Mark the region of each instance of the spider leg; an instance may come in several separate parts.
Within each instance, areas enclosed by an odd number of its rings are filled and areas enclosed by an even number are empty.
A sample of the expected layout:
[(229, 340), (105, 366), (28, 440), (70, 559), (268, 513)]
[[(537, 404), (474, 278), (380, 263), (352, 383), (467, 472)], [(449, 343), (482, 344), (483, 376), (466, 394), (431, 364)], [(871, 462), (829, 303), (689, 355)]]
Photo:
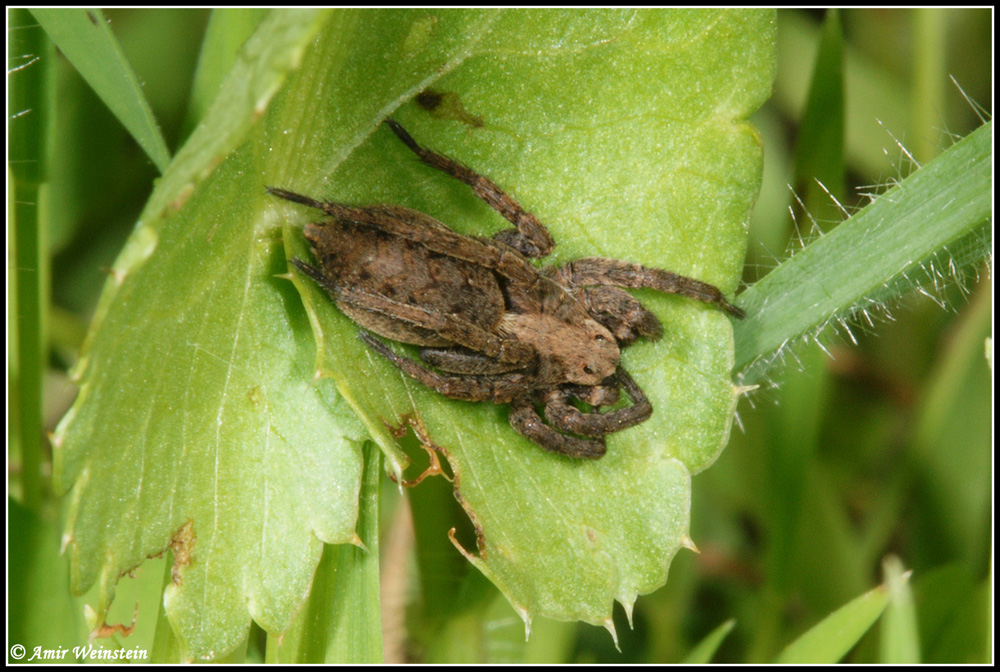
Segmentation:
[(420, 352), (420, 357), (424, 362), (442, 370), (453, 373), (477, 375), (489, 375), (510, 372), (524, 367), (517, 363), (504, 362), (477, 352), (467, 351), (457, 349), (433, 348), (423, 348)]
[(640, 424), (651, 416), (652, 407), (642, 390), (625, 370), (619, 366), (616, 377), (632, 400), (631, 406), (605, 413), (592, 412), (584, 413), (568, 402), (572, 392), (565, 389), (557, 389), (547, 392), (544, 398), (546, 419), (555, 427), (563, 431), (590, 437), (601, 437)]
[(399, 302), (382, 295), (355, 288), (341, 288), (339, 294), (340, 300), (410, 322), (415, 325), (431, 330), (448, 339), (504, 363), (511, 364), (516, 368), (530, 364), (535, 359), (535, 353), (530, 347), (514, 339), (503, 338), (459, 317), (428, 310), (419, 306)]
[(331, 295), (336, 296), (338, 290), (334, 284), (330, 282), (320, 269), (304, 262), (296, 258), (289, 260), (296, 268), (310, 278)]
[(490, 401), (494, 403), (507, 403), (523, 394), (525, 387), (529, 387), (534, 379), (529, 375), (518, 373), (511, 373), (489, 376), (470, 376), (454, 374), (443, 374), (429, 369), (409, 358), (397, 354), (384, 343), (367, 332), (361, 331), (358, 336), (367, 346), (387, 359), (402, 372), (426, 386), (447, 397), (469, 401)]
[(396, 301), (380, 294), (356, 288), (339, 287), (330, 282), (319, 269), (293, 258), (292, 264), (322, 287), (337, 301), (392, 317), (435, 332), (446, 338), (505, 364), (507, 370), (519, 368), (532, 362), (535, 356), (531, 348), (511, 339), (504, 339), (468, 321), (451, 315), (430, 311), (422, 307)]
[(602, 457), (607, 452), (603, 439), (586, 439), (562, 434), (544, 423), (537, 413), (531, 400), (523, 397), (512, 400), (509, 418), (510, 425), (519, 433), (548, 451), (576, 458), (596, 459)]
[[(329, 201), (320, 201), (301, 194), (278, 188), (266, 187), (269, 193), (280, 198), (325, 212), (336, 220), (350, 222), (371, 227), (397, 237), (415, 242), (434, 252), (489, 268), (517, 282), (531, 286), (539, 280), (539, 272), (521, 256), (511, 253), (507, 246), (490, 239), (458, 234), (434, 218), (413, 209), (393, 205), (351, 206)], [(318, 232), (327, 223), (309, 224), (305, 229), (306, 237), (315, 244)]]
[(304, 195), (289, 191), (281, 188), (269, 187), (264, 188), (270, 194), (286, 200), (316, 209), (323, 210), (326, 202), (316, 200)]
[(620, 397), (620, 383), (614, 375), (600, 384), (592, 385), (562, 384), (559, 388), (566, 391), (570, 397), (577, 399), (595, 407), (615, 405)]
[(662, 337), (663, 328), (658, 318), (633, 297), (618, 286), (575, 287), (572, 294), (581, 301), (591, 316), (611, 331), (620, 345), (629, 345), (641, 336), (655, 341)]
[(591, 257), (573, 261), (559, 268), (558, 275), (566, 285), (572, 287), (602, 285), (608, 285), (631, 288), (649, 288), (686, 297), (715, 305), (731, 315), (742, 319), (745, 315), (744, 311), (728, 302), (720, 290), (713, 285), (665, 270), (647, 267), (634, 263), (614, 259)]
[(532, 258), (541, 258), (549, 254), (554, 246), (554, 241), (544, 225), (531, 213), (527, 211), (515, 200), (491, 180), (450, 158), (419, 145), (401, 125), (390, 117), (384, 121), (398, 138), (426, 164), (441, 171), (470, 186), (478, 197), (517, 227), (516, 231), (504, 231), (496, 235), (497, 240), (513, 247), (526, 256)]

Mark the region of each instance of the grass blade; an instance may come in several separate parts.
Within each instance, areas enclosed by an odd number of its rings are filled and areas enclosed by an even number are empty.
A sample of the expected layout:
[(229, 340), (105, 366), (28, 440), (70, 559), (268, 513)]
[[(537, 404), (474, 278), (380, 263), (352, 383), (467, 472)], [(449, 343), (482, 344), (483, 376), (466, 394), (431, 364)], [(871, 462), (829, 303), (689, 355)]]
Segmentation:
[(793, 642), (780, 654), (775, 662), (782, 664), (796, 663), (827, 664), (838, 662), (858, 642), (884, 610), (888, 600), (888, 592), (885, 586), (879, 586), (855, 599), (838, 609)]
[(991, 232), (983, 225), (991, 211), (992, 174), (991, 165), (992, 122), (988, 123), (880, 196), (862, 210), (794, 256), (742, 294), (739, 303), (749, 317), (735, 325), (736, 367), (744, 384), (754, 383), (772, 362), (783, 353), (786, 345), (800, 338), (811, 338), (834, 320), (847, 320), (882, 306), (885, 301), (915, 287), (939, 282), (943, 269), (960, 269), (987, 257), (992, 247)]
[(702, 640), (698, 644), (688, 655), (683, 662), (686, 664), (708, 664), (717, 651), (719, 647), (735, 626), (735, 620), (730, 619), (718, 626)]
[(53, 41), (134, 138), (160, 171), (164, 172), (170, 160), (170, 153), (139, 82), (106, 21), (99, 9), (56, 9), (31, 9)]

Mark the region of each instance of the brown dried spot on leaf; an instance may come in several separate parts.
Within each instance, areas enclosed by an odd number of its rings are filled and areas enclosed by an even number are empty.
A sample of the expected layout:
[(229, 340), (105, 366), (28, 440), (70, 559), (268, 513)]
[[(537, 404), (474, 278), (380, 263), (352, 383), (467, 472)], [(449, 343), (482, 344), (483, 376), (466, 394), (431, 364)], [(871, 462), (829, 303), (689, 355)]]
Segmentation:
[(127, 626), (123, 624), (110, 624), (104, 623), (98, 626), (90, 633), (89, 638), (90, 642), (98, 638), (111, 638), (115, 633), (119, 633), (124, 637), (131, 635), (135, 628), (140, 604), (136, 603), (132, 624)]
[(414, 99), (417, 104), (436, 118), (456, 120), (475, 128), (480, 128), (484, 126), (484, 121), (482, 115), (473, 115), (466, 110), (459, 95), (452, 91), (439, 91), (431, 89), (426, 89), (419, 94)]
[[(458, 476), (456, 471), (456, 479), (454, 495), (465, 511), (473, 525), (476, 537), (477, 547), (480, 559), (485, 560), (487, 556), (485, 538), (485, 531), (475, 512), (466, 502), (461, 494), (459, 489)], [(455, 536), (456, 530), (454, 527), (449, 530), (449, 538), (462, 555), (471, 560), (472, 556), (461, 544)]]
[[(421, 448), (428, 454), (429, 464), (427, 468), (414, 479), (403, 480), (399, 483), (406, 487), (414, 487), (430, 476), (442, 475), (446, 480), (453, 480), (443, 468), (438, 453), (439, 451), (447, 455), (443, 448), (433, 443), (430, 438), (425, 425), (419, 415), (405, 415), (397, 427), (384, 420), (383, 421), (393, 437), (398, 440), (407, 435), (411, 429)], [(395, 480), (395, 476), (389, 475)]]
[(183, 578), (182, 573), (184, 568), (191, 564), (196, 537), (193, 528), (193, 521), (189, 518), (174, 534), (170, 543), (170, 547), (174, 555), (174, 562), (171, 571), (173, 585), (181, 586)]

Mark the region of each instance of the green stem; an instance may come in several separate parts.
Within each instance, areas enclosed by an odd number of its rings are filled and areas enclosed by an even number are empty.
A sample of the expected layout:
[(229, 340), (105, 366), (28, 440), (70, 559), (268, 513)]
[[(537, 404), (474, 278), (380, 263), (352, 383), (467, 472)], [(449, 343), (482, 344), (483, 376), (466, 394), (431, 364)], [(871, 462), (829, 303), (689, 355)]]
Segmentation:
[(39, 188), (37, 184), (18, 182), (15, 186), (15, 250), (17, 313), (15, 318), (18, 349), (18, 419), (20, 432), (22, 501), (29, 510), (37, 511), (41, 501), (42, 425), (42, 377), (44, 369), (44, 352), (41, 305), (44, 294), (38, 209)]
[(946, 103), (944, 94), (948, 68), (947, 31), (949, 14), (953, 11), (949, 8), (921, 8), (913, 10), (914, 27), (913, 44), (918, 46), (914, 48), (912, 78), (914, 89), (910, 112), (911, 122), (908, 137), (912, 139), (914, 156), (919, 161), (927, 161), (939, 152), (941, 138), (941, 115)]
[(9, 51), (9, 109), (11, 113), (8, 165), (13, 185), (14, 265), (15, 298), (17, 309), (11, 325), (17, 344), (17, 377), (12, 387), (20, 440), (22, 501), (27, 508), (37, 512), (42, 500), (43, 424), (43, 376), (46, 366), (47, 347), (43, 319), (47, 309), (48, 267), (45, 261), (44, 228), (39, 210), (47, 177), (53, 101), (52, 73), (55, 61), (54, 47), (26, 9), (15, 9), (10, 12)]

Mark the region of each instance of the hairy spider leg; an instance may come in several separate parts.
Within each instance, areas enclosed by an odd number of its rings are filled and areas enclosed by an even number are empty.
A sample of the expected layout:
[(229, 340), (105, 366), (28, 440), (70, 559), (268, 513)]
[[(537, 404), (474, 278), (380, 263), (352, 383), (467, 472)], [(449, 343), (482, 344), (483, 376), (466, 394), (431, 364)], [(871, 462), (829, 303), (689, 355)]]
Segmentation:
[(596, 285), (608, 285), (632, 288), (649, 288), (686, 297), (715, 305), (736, 318), (742, 319), (745, 315), (743, 310), (729, 303), (719, 289), (711, 284), (661, 269), (651, 268), (635, 263), (608, 258), (590, 257), (569, 262), (557, 270), (557, 275), (567, 286), (574, 287)]
[(611, 406), (617, 403), (620, 397), (620, 381), (613, 375), (600, 384), (594, 385), (562, 384), (559, 388), (566, 391), (571, 397), (577, 399), (595, 407), (606, 406)]
[(384, 343), (367, 332), (361, 331), (358, 336), (368, 347), (387, 359), (405, 374), (422, 384), (447, 397), (468, 401), (490, 401), (494, 403), (508, 403), (524, 394), (524, 390), (531, 387), (534, 377), (521, 373), (510, 373), (488, 376), (472, 376), (456, 374), (443, 374), (429, 369), (409, 358), (397, 354)]
[(572, 293), (585, 307), (590, 315), (612, 332), (618, 342), (624, 346), (630, 345), (640, 336), (656, 341), (662, 337), (663, 329), (660, 320), (636, 299), (619, 287), (605, 285), (573, 288)]
[(541, 258), (547, 256), (554, 248), (554, 241), (547, 229), (534, 214), (526, 210), (512, 197), (506, 193), (493, 181), (450, 158), (421, 146), (412, 137), (400, 124), (389, 117), (384, 121), (396, 135), (422, 162), (447, 174), (470, 186), (478, 197), (516, 226), (516, 231), (508, 230), (498, 233), (494, 238), (518, 250), (522, 254), (530, 258)]
[(509, 416), (509, 424), (519, 433), (548, 451), (576, 458), (595, 459), (602, 457), (607, 451), (603, 439), (588, 439), (562, 434), (544, 423), (535, 409), (532, 400), (521, 397), (512, 401)]
[[(433, 371), (406, 357), (398, 355), (384, 343), (370, 334), (362, 331), (358, 336), (366, 345), (387, 359), (405, 374), (422, 384), (447, 397), (469, 401), (488, 401), (511, 404), (509, 422), (516, 431), (548, 451), (578, 458), (597, 459), (605, 454), (606, 447), (602, 439), (588, 439), (564, 435), (544, 423), (534, 408), (533, 402), (523, 397), (524, 387), (530, 386), (531, 376), (518, 373), (509, 373), (490, 376), (472, 376), (453, 374), (443, 374)], [(630, 378), (621, 380), (635, 403), (637, 398), (645, 402), (645, 397)], [(626, 421), (618, 427), (623, 428), (633, 425)], [(633, 407), (621, 410), (626, 411), (640, 405), (636, 402)]]
[(421, 360), (439, 369), (453, 373), (477, 375), (489, 375), (509, 372), (525, 366), (514, 362), (504, 362), (477, 352), (440, 348), (422, 348), (420, 352)]
[(321, 270), (296, 258), (290, 260), (293, 265), (311, 279), (333, 297), (336, 297), (339, 291), (335, 285), (329, 281), (327, 277), (323, 274)]
[(482, 352), (506, 366), (507, 370), (525, 367), (533, 361), (534, 353), (531, 348), (512, 339), (504, 339), (466, 320), (450, 315), (429, 311), (419, 306), (399, 302), (379, 294), (355, 288), (339, 287), (329, 282), (320, 270), (297, 259), (291, 259), (292, 264), (326, 290), (334, 300), (399, 319), (436, 332), (460, 345)]
[(491, 240), (458, 234), (437, 220), (423, 213), (402, 206), (382, 205), (355, 207), (328, 201), (319, 201), (303, 195), (280, 188), (267, 187), (268, 193), (286, 200), (320, 210), (337, 219), (371, 227), (397, 237), (415, 242), (434, 252), (480, 265), (495, 271), (516, 282), (530, 286), (540, 281), (541, 275), (522, 257)]
[(640, 424), (649, 418), (652, 412), (652, 406), (641, 389), (624, 369), (619, 367), (615, 376), (632, 400), (631, 406), (605, 413), (592, 412), (584, 413), (569, 403), (569, 397), (574, 396), (570, 389), (560, 388), (549, 391), (544, 395), (545, 417), (551, 425), (563, 431), (590, 437), (599, 437)]
[(268, 193), (274, 196), (309, 207), (320, 210), (325, 210), (325, 202), (314, 199), (310, 197), (280, 188), (266, 186), (265, 188)]

